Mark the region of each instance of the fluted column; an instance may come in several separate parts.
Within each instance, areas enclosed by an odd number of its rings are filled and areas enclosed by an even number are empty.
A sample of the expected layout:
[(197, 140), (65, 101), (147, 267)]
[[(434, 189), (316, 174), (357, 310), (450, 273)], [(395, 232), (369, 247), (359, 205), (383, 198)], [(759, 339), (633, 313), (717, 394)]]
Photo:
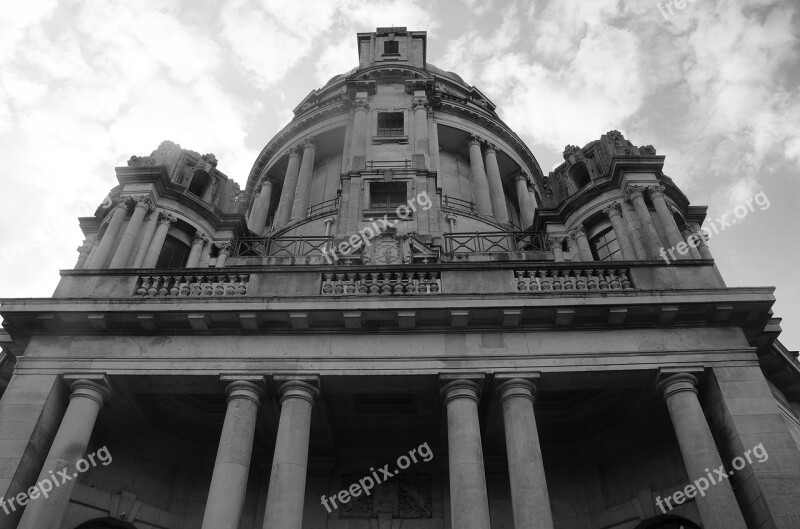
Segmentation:
[(315, 401), (319, 394), (319, 390), (311, 384), (298, 380), (289, 380), (279, 387), (281, 411), (269, 485), (263, 529), (302, 529), (305, 488), (307, 473), (311, 413)]
[(645, 233), (643, 234), (645, 239), (644, 244), (648, 254), (648, 258), (654, 259), (658, 258), (662, 244), (643, 196), (643, 188), (640, 186), (631, 186), (626, 191), (626, 198), (631, 201), (635, 209), (641, 225)]
[(109, 268), (124, 268), (127, 263), (132, 251), (133, 245), (141, 229), (145, 215), (154, 208), (151, 198), (148, 195), (134, 197), (135, 207), (129, 222), (112, 259)]
[(306, 218), (311, 183), (313, 174), (316, 146), (313, 139), (308, 138), (304, 141), (303, 148), (303, 154), (300, 166), (297, 187), (295, 194), (291, 217), (291, 221), (301, 220)]
[(427, 100), (422, 98), (412, 100), (412, 105), (414, 120), (414, 149), (413, 153), (418, 157), (422, 157), (422, 162), (419, 168), (426, 168), (428, 159), (430, 158), (429, 145), (428, 123), (427, 110), (428, 104)]
[(534, 215), (534, 208), (530, 200), (530, 196), (528, 190), (528, 179), (526, 175), (522, 173), (518, 173), (514, 178), (518, 199), (518, 203), (520, 214), (520, 224), (523, 229), (528, 227), (532, 224)]
[(72, 478), (51, 489), (48, 498), (39, 497), (29, 501), (17, 529), (60, 529), (78, 473), (75, 465), (86, 453), (99, 411), (110, 394), (109, 388), (103, 383), (84, 379), (79, 379), (70, 384), (71, 393), (69, 404), (56, 434), (36, 483), (48, 480), (52, 481), (52, 475), (66, 471), (66, 475)]
[(447, 411), (450, 497), (452, 527), (462, 529), (491, 529), (478, 412), (480, 388), (475, 382), (461, 379), (446, 384), (441, 391)]
[(515, 529), (554, 529), (553, 521), (533, 404), (536, 387), (531, 381), (515, 378), (502, 383), (497, 389), (500, 396), (503, 414), (508, 464)]
[(194, 268), (198, 267), (204, 246), (210, 242), (210, 238), (201, 232), (197, 231), (194, 235), (189, 255), (187, 261), (186, 268)]
[(480, 145), (480, 139), (474, 135), (470, 137), (468, 144), (470, 159), (470, 167), (472, 178), (473, 191), (475, 199), (478, 215), (493, 216), (492, 203), (489, 191), (489, 186), (486, 173), (484, 167), (484, 163)]
[(622, 216), (621, 205), (618, 203), (614, 203), (602, 211), (608, 217), (614, 231), (615, 236), (621, 251), (623, 259), (628, 260), (636, 260), (637, 256), (629, 231)]
[(158, 225), (145, 255), (142, 265), (143, 268), (154, 268), (157, 263), (169, 230), (171, 224), (178, 220), (172, 215), (163, 211), (158, 214), (157, 220)]
[(485, 167), (492, 206), (495, 219), (502, 223), (507, 224), (509, 220), (506, 198), (502, 183), (501, 176), (497, 160), (496, 149), (495, 145), (487, 142), (487, 146), (484, 152), (485, 160)]
[(239, 529), (246, 493), (257, 414), (264, 391), (256, 384), (245, 381), (235, 381), (227, 386), (227, 407), (201, 529)]
[(695, 233), (690, 226), (684, 224), (681, 228), (682, 234), (689, 247), (689, 253), (692, 259), (701, 259), (702, 257), (698, 247), (702, 244), (702, 239), (701, 235)]
[[(684, 241), (664, 196), (665, 187), (661, 184), (647, 187), (649, 195), (658, 215), (667, 237), (669, 243), (672, 248), (675, 248)], [(680, 258), (687, 259), (691, 257), (687, 254), (676, 253)]]
[(289, 150), (289, 157), (278, 208), (273, 224), (278, 228), (286, 226), (289, 222), (295, 195), (299, 173), (300, 163), (300, 153), (296, 146)]
[(108, 225), (91, 261), (89, 268), (103, 268), (105, 265), (123, 222), (127, 214), (127, 210), (130, 203), (129, 197), (119, 199)]
[(254, 209), (251, 225), (251, 229), (259, 235), (263, 233), (265, 228), (267, 219), (270, 211), (270, 206), (274, 184), (274, 178), (266, 177), (261, 179), (260, 190)]
[(218, 253), (217, 260), (215, 266), (217, 268), (223, 268), (231, 252), (231, 242), (215, 242), (214, 245), (218, 248)]
[(552, 236), (547, 238), (547, 241), (550, 249), (553, 253), (556, 262), (564, 262), (563, 241), (564, 237), (556, 237)]
[(352, 105), (354, 115), (352, 132), (351, 151), (352, 162), (351, 167), (351, 171), (358, 171), (366, 169), (366, 150), (368, 131), (368, 112), (370, 108), (366, 100), (355, 100)]
[(576, 243), (580, 254), (581, 261), (586, 262), (590, 262), (594, 260), (594, 258), (590, 247), (585, 229), (582, 225), (574, 227), (570, 232), (570, 234)]
[[(658, 389), (667, 405), (690, 482), (706, 477), (708, 473), (723, 466), (721, 459), (697, 396), (698, 379), (690, 373), (679, 373), (667, 377), (658, 383)], [(704, 495), (697, 494), (695, 500), (705, 529), (747, 529), (729, 480), (721, 479), (715, 484), (710, 484)]]

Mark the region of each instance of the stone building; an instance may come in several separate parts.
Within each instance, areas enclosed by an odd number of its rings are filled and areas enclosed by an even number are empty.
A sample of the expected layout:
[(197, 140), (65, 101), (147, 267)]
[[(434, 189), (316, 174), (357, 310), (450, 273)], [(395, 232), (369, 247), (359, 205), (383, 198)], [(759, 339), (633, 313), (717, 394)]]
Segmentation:
[(79, 220), (86, 237), (75, 270), (64, 270), (53, 298), (2, 300), (3, 391), (0, 413), (0, 529), (548, 529), (800, 528), (800, 364), (777, 340), (780, 321), (772, 316), (773, 288), (728, 288), (697, 231), (706, 215), (662, 171), (664, 157), (612, 130), (583, 147), (567, 146), (563, 164), (546, 175), (525, 143), (498, 118), (494, 105), (479, 89), (426, 62), (426, 33), (394, 27), (357, 35), (359, 65), (299, 101), (294, 118), (258, 154), (243, 190), (217, 168), (217, 160), (166, 141), (148, 156), (134, 156), (115, 172), (119, 183), (92, 215)]

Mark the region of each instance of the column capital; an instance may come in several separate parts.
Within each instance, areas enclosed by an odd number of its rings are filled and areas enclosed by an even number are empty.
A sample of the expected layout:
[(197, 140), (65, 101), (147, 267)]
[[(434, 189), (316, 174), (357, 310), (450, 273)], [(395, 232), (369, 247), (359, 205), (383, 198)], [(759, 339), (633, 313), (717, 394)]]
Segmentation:
[(412, 101), (411, 106), (413, 110), (423, 109), (427, 109), (429, 105), (427, 99), (423, 98), (417, 98)]
[(312, 149), (316, 150), (317, 145), (315, 139), (312, 137), (308, 137), (302, 140), (303, 149)]
[(586, 235), (585, 227), (582, 225), (578, 225), (569, 231), (570, 236), (574, 239), (576, 240), (581, 237), (587, 238), (587, 233)]
[(657, 197), (664, 197), (664, 192), (666, 191), (666, 187), (662, 184), (657, 184), (655, 185), (651, 185), (646, 188), (648, 193), (652, 198)]
[(176, 217), (170, 213), (162, 211), (158, 215), (158, 224), (169, 224), (173, 223), (177, 221)]
[(527, 186), (531, 186), (532, 184), (528, 176), (525, 172), (520, 171), (520, 172), (515, 173), (512, 177), (512, 179), (516, 182), (520, 181), (524, 181), (526, 185)]
[(501, 403), (510, 398), (515, 398), (517, 397), (529, 399), (533, 402), (537, 391), (537, 387), (535, 383), (529, 380), (521, 378), (512, 378), (501, 383), (495, 390), (500, 396), (500, 401)]
[(547, 242), (548, 246), (551, 250), (555, 247), (559, 247), (560, 248), (565, 238), (564, 236), (550, 236), (547, 238)]
[(665, 402), (669, 397), (677, 393), (685, 391), (689, 391), (697, 394), (699, 381), (696, 376), (688, 372), (682, 372), (669, 375), (657, 382), (656, 387)]
[(496, 152), (497, 148), (495, 143), (487, 141), (485, 144), (484, 154), (490, 154), (488, 153), (496, 154)]
[(626, 188), (624, 193), (627, 200), (632, 200), (638, 198), (643, 198), (644, 187), (636, 185), (631, 185)]
[(80, 375), (66, 375), (62, 377), (65, 382), (69, 383), (71, 393), (69, 399), (81, 397), (88, 398), (97, 402), (102, 406), (113, 394), (109, 379), (104, 375), (88, 375), (84, 378)]
[(482, 140), (479, 136), (475, 135), (470, 135), (469, 139), (467, 143), (468, 147), (470, 147), (474, 145), (480, 145), (482, 141)]
[(351, 107), (354, 112), (362, 111), (366, 112), (370, 110), (370, 107), (366, 99), (357, 99), (351, 102)]
[(198, 244), (198, 243), (203, 247), (210, 242), (210, 238), (206, 235), (198, 231), (194, 234), (193, 239), (193, 243)]
[(220, 254), (224, 254), (229, 255), (231, 251), (231, 241), (216, 241), (212, 243), (218, 250)]
[(457, 379), (446, 384), (440, 389), (440, 393), (444, 400), (445, 405), (451, 401), (458, 398), (465, 398), (474, 400), (477, 404), (480, 400), (481, 388), (479, 384), (471, 380), (463, 379)]
[(296, 398), (308, 401), (313, 406), (320, 393), (319, 388), (305, 381), (297, 379), (292, 379), (282, 383), (278, 388), (278, 392), (280, 396), (280, 403), (283, 404), (287, 399)]
[(152, 199), (150, 195), (139, 195), (130, 197), (132, 201), (135, 205), (135, 207), (139, 207), (143, 208), (147, 211), (151, 211), (155, 209), (155, 206)]
[(301, 155), (300, 148), (299, 150), (298, 145), (293, 145), (288, 149), (288, 153), (290, 157), (297, 157)]
[(618, 202), (614, 202), (601, 211), (610, 218), (613, 216), (621, 216), (621, 204)]
[(81, 256), (89, 254), (93, 246), (93, 243), (86, 243), (76, 248), (78, 249), (77, 250)]
[(243, 380), (238, 380), (230, 383), (226, 388), (227, 402), (229, 403), (234, 400), (239, 399), (249, 400), (259, 405), (260, 405), (266, 393), (264, 389), (255, 383)]

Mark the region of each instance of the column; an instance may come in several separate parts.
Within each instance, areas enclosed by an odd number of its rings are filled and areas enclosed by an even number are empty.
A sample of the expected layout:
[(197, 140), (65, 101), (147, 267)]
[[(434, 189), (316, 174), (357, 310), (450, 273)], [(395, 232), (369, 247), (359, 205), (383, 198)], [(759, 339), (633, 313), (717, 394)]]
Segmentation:
[(99, 246), (100, 241), (95, 233), (95, 238), (91, 244), (89, 248), (89, 252), (86, 260), (83, 264), (82, 268), (87, 269), (91, 267), (91, 264), (97, 249)]
[(209, 241), (204, 247), (201, 253), (201, 256), (198, 264), (198, 268), (207, 268), (211, 258), (212, 243)]
[(520, 226), (524, 229), (530, 226), (533, 223), (534, 209), (530, 201), (530, 196), (528, 190), (528, 180), (526, 175), (522, 173), (518, 173), (514, 178), (516, 189), (520, 214)]
[(491, 529), (478, 412), (480, 386), (472, 381), (461, 379), (446, 384), (441, 391), (446, 406), (448, 435), (450, 497), (452, 527), (460, 529)]
[(231, 242), (215, 242), (214, 244), (218, 249), (218, 255), (215, 267), (220, 268), (224, 267), (227, 259), (231, 252)]
[(292, 208), (291, 221), (303, 220), (307, 215), (307, 209), (314, 166), (316, 145), (313, 139), (307, 138), (303, 144), (303, 155), (299, 170), (298, 180)]
[(302, 529), (303, 509), (307, 471), (311, 414), (314, 403), (319, 394), (319, 390), (311, 384), (298, 380), (289, 380), (279, 387), (281, 410), (275, 449), (271, 471), (263, 529)]
[(689, 252), (692, 259), (701, 259), (702, 257), (698, 248), (700, 246), (702, 239), (701, 235), (695, 234), (691, 227), (685, 224), (681, 227), (681, 231), (689, 247)]
[(581, 261), (586, 262), (595, 261), (590, 247), (585, 229), (582, 224), (570, 230), (570, 234), (576, 243), (580, 254)]
[(427, 161), (430, 157), (427, 110), (428, 104), (427, 100), (422, 98), (412, 100), (413, 117), (414, 121), (414, 146), (413, 153), (417, 158), (414, 162), (414, 167), (424, 169), (427, 167)]
[[(70, 402), (38, 478), (37, 483), (51, 479), (50, 471), (54, 474), (67, 469), (67, 476), (78, 474), (75, 465), (85, 454), (101, 407), (110, 395), (108, 387), (102, 383), (85, 379), (78, 379), (71, 383)], [(17, 529), (59, 529), (68, 506), (72, 490), (76, 482), (74, 478), (53, 488), (47, 499), (39, 498), (29, 502)]]
[(602, 211), (607, 215), (612, 226), (624, 260), (636, 260), (637, 256), (628, 230), (622, 217), (621, 205), (617, 201)]
[[(707, 479), (708, 473), (720, 468), (723, 464), (697, 396), (698, 379), (690, 373), (678, 373), (666, 377), (658, 383), (657, 387), (667, 405), (690, 483), (701, 478)], [(694, 497), (705, 529), (747, 529), (730, 483), (728, 479), (722, 479), (715, 484), (710, 485), (703, 496), (698, 494)]]
[(172, 215), (163, 211), (158, 214), (157, 220), (158, 225), (149, 246), (142, 263), (142, 268), (155, 268), (171, 224), (178, 220)]
[(626, 198), (631, 201), (636, 211), (637, 216), (644, 231), (643, 235), (646, 240), (644, 242), (645, 247), (648, 252), (648, 258), (654, 259), (658, 258), (662, 244), (643, 196), (643, 188), (640, 186), (630, 186), (626, 191)]
[(158, 223), (158, 214), (151, 214), (149, 220), (146, 222), (143, 235), (142, 235), (138, 250), (131, 264), (131, 268), (140, 268), (142, 264), (157, 227)]
[(642, 239), (641, 231), (639, 228), (635, 213), (624, 200), (620, 204), (623, 218), (630, 234), (631, 234), (631, 239), (638, 258), (643, 260), (648, 259)]
[[(665, 232), (670, 245), (675, 248), (684, 241), (664, 196), (665, 187), (661, 184), (647, 187), (649, 195), (658, 215)], [(691, 257), (688, 254), (684, 255), (677, 251), (679, 258), (687, 259)]]
[(145, 215), (154, 208), (151, 198), (145, 195), (134, 197), (135, 207), (129, 222), (108, 268), (124, 268), (128, 261), (135, 241), (141, 229)]
[(495, 219), (502, 223), (507, 224), (509, 219), (505, 194), (502, 184), (500, 172), (497, 160), (495, 144), (487, 143), (487, 147), (484, 153), (485, 159), (485, 169), (488, 182), (492, 207)]
[(470, 169), (473, 182), (473, 189), (478, 215), (491, 216), (493, 215), (491, 199), (489, 193), (489, 186), (482, 156), (479, 137), (473, 135), (470, 138), (468, 145), (470, 157)]
[(201, 529), (239, 529), (246, 493), (257, 414), (264, 391), (256, 384), (242, 380), (233, 382), (227, 386), (227, 408), (223, 426)]
[(254, 211), (251, 224), (251, 230), (261, 235), (264, 231), (270, 210), (269, 209), (271, 201), (274, 181), (271, 177), (266, 177), (261, 179), (260, 188), (260, 192), (254, 207)]
[(278, 208), (273, 224), (278, 228), (286, 226), (289, 222), (299, 174), (300, 160), (300, 154), (297, 147), (292, 147), (289, 151), (289, 157)]
[(550, 249), (553, 253), (556, 262), (564, 262), (563, 241), (564, 237), (556, 237), (550, 236), (547, 240)]
[(703, 259), (714, 259), (707, 244), (707, 237), (704, 232), (702, 227), (698, 224), (696, 224), (696, 229), (694, 230), (697, 235), (698, 242), (697, 244), (697, 248), (700, 254)]
[(119, 200), (106, 229), (98, 247), (97, 248), (90, 264), (88, 268), (103, 268), (105, 265), (113, 245), (116, 239), (127, 212), (129, 203), (129, 199), (126, 197)]
[(536, 387), (531, 381), (515, 378), (502, 383), (497, 389), (502, 404), (514, 520), (514, 529), (554, 529), (547, 485), (533, 406)]
[(352, 132), (351, 155), (352, 159), (351, 170), (356, 171), (364, 170), (366, 167), (366, 151), (368, 122), (367, 117), (370, 107), (366, 100), (360, 99), (354, 101), (352, 105), (354, 115)]
[(186, 268), (194, 268), (198, 267), (202, 253), (204, 247), (210, 242), (210, 238), (198, 230), (193, 237), (193, 241), (187, 261)]
[(82, 269), (86, 263), (89, 255), (91, 251), (93, 244), (87, 242), (77, 248), (77, 250), (79, 253), (79, 257), (73, 269)]

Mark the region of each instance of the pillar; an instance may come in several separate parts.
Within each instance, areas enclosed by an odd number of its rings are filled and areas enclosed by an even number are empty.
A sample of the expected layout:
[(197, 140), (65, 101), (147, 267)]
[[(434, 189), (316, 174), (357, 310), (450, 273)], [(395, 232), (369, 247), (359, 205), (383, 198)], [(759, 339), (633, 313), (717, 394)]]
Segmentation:
[(193, 237), (193, 241), (187, 261), (186, 268), (195, 268), (199, 266), (199, 264), (203, 249), (210, 241), (209, 237), (197, 230)]
[(622, 217), (622, 208), (620, 204), (615, 202), (602, 211), (607, 215), (614, 231), (616, 239), (618, 243), (624, 260), (637, 260), (636, 252), (624, 219)]
[[(655, 185), (647, 188), (652, 202), (666, 234), (669, 243), (672, 248), (676, 248), (680, 244), (685, 242), (680, 232), (664, 196), (665, 187), (662, 185)], [(682, 254), (679, 252), (675, 252), (679, 258), (686, 259), (690, 258), (689, 254)]]
[(269, 485), (263, 529), (302, 529), (305, 488), (307, 473), (311, 413), (315, 401), (319, 394), (319, 390), (311, 384), (298, 380), (289, 380), (279, 387), (281, 411)]
[(553, 253), (556, 262), (564, 262), (563, 241), (564, 237), (556, 237), (550, 236), (547, 240), (550, 249)]
[(427, 161), (430, 157), (430, 153), (428, 123), (427, 109), (428, 103), (425, 98), (419, 98), (412, 101), (413, 116), (414, 122), (414, 146), (413, 153), (416, 158), (414, 166), (421, 169), (427, 168)]
[(491, 529), (478, 412), (480, 388), (477, 383), (468, 380), (460, 379), (446, 384), (441, 390), (447, 414), (450, 498), (452, 527), (462, 529)]
[(356, 171), (364, 170), (366, 167), (366, 151), (368, 122), (367, 117), (370, 107), (366, 100), (362, 99), (358, 99), (353, 102), (352, 107), (354, 113), (352, 133), (351, 154), (352, 159), (351, 170)]
[(500, 222), (506, 224), (509, 222), (509, 218), (506, 200), (498, 164), (495, 145), (491, 143), (487, 143), (487, 147), (484, 153), (485, 159), (485, 169), (487, 177), (492, 207), (495, 219)]
[(158, 214), (157, 220), (158, 225), (149, 246), (142, 263), (142, 268), (155, 268), (171, 224), (178, 220), (172, 215), (163, 211)]
[(701, 235), (694, 232), (690, 226), (684, 224), (680, 229), (689, 248), (689, 253), (692, 259), (701, 259), (702, 257), (699, 250), (699, 247), (702, 243), (702, 239)]
[(473, 191), (478, 215), (493, 216), (492, 204), (489, 192), (489, 186), (482, 156), (479, 137), (472, 135), (468, 143), (468, 147), (470, 156), (470, 169), (473, 182)]
[(297, 148), (294, 147), (289, 150), (289, 157), (288, 161), (277, 212), (273, 224), (278, 228), (286, 226), (289, 222), (299, 174), (300, 162), (300, 154)]
[(217, 268), (221, 268), (225, 266), (226, 261), (229, 256), (231, 252), (231, 242), (217, 242), (213, 244), (218, 248), (218, 255), (217, 260), (215, 266)]
[(570, 234), (576, 243), (579, 251), (580, 257), (582, 262), (588, 262), (595, 261), (590, 247), (585, 229), (581, 224), (571, 230)]
[(700, 254), (702, 259), (714, 259), (707, 244), (707, 237), (703, 228), (697, 223), (695, 231), (698, 237), (697, 248)]
[[(666, 377), (658, 383), (658, 389), (667, 405), (690, 483), (702, 477), (707, 480), (708, 473), (723, 466), (722, 461), (697, 396), (698, 379), (690, 373), (678, 373)], [(694, 498), (705, 529), (747, 529), (729, 480), (721, 479), (715, 484), (711, 484), (704, 495), (697, 494)]]
[(131, 268), (139, 268), (141, 267), (150, 244), (152, 240), (158, 224), (158, 214), (151, 214), (149, 220), (146, 222), (143, 235), (142, 235), (138, 250), (131, 264)]
[(100, 241), (95, 234), (95, 238), (91, 244), (89, 250), (90, 250), (86, 259), (82, 266), (83, 269), (87, 269), (91, 267), (91, 264), (97, 249), (99, 246)]
[[(42, 469), (36, 482), (51, 478), (50, 471), (55, 474), (66, 469), (68, 477), (77, 474), (75, 463), (84, 457), (101, 407), (110, 395), (110, 391), (104, 383), (85, 379), (77, 379), (70, 386), (71, 392), (69, 405), (51, 446)], [(47, 499), (39, 497), (29, 502), (17, 529), (59, 529), (68, 506), (70, 497), (77, 479), (73, 478), (53, 488)]]
[(133, 247), (135, 241), (140, 232), (145, 215), (154, 208), (151, 198), (148, 195), (134, 197), (135, 207), (129, 222), (112, 259), (109, 268), (124, 268), (129, 260)]
[(113, 213), (102, 238), (94, 254), (89, 268), (103, 268), (105, 265), (114, 243), (127, 213), (127, 209), (129, 204), (129, 199), (126, 197), (120, 199)]
[(77, 250), (79, 253), (79, 257), (73, 269), (82, 269), (86, 263), (89, 255), (93, 246), (92, 243), (87, 242), (77, 248)]
[(302, 160), (300, 165), (297, 186), (295, 193), (291, 216), (291, 221), (303, 220), (307, 215), (307, 209), (314, 166), (316, 146), (313, 139), (307, 138), (304, 142)]
[(227, 407), (201, 529), (239, 529), (246, 493), (257, 414), (264, 392), (257, 384), (239, 380), (231, 383), (226, 387), (227, 399)]
[(518, 204), (520, 213), (520, 224), (523, 229), (527, 228), (533, 223), (534, 209), (530, 200), (530, 195), (528, 191), (528, 180), (526, 175), (522, 173), (518, 173), (514, 178), (518, 200)]
[(274, 182), (273, 178), (265, 177), (261, 181), (259, 194), (254, 207), (254, 211), (250, 228), (259, 235), (263, 234), (270, 211), (269, 209), (271, 201)]
[(554, 528), (536, 421), (533, 406), (536, 387), (531, 381), (515, 378), (502, 383), (497, 389), (502, 404), (511, 494), (515, 529), (550, 529)]
[(201, 256), (198, 264), (198, 268), (207, 268), (211, 259), (211, 255), (212, 243), (208, 242), (204, 247), (201, 253)]
[(653, 259), (658, 258), (662, 247), (662, 242), (653, 222), (652, 218), (643, 196), (643, 188), (640, 186), (630, 186), (626, 191), (626, 198), (631, 201), (634, 207), (641, 226), (644, 231), (643, 237), (645, 238), (644, 245), (648, 258)]

